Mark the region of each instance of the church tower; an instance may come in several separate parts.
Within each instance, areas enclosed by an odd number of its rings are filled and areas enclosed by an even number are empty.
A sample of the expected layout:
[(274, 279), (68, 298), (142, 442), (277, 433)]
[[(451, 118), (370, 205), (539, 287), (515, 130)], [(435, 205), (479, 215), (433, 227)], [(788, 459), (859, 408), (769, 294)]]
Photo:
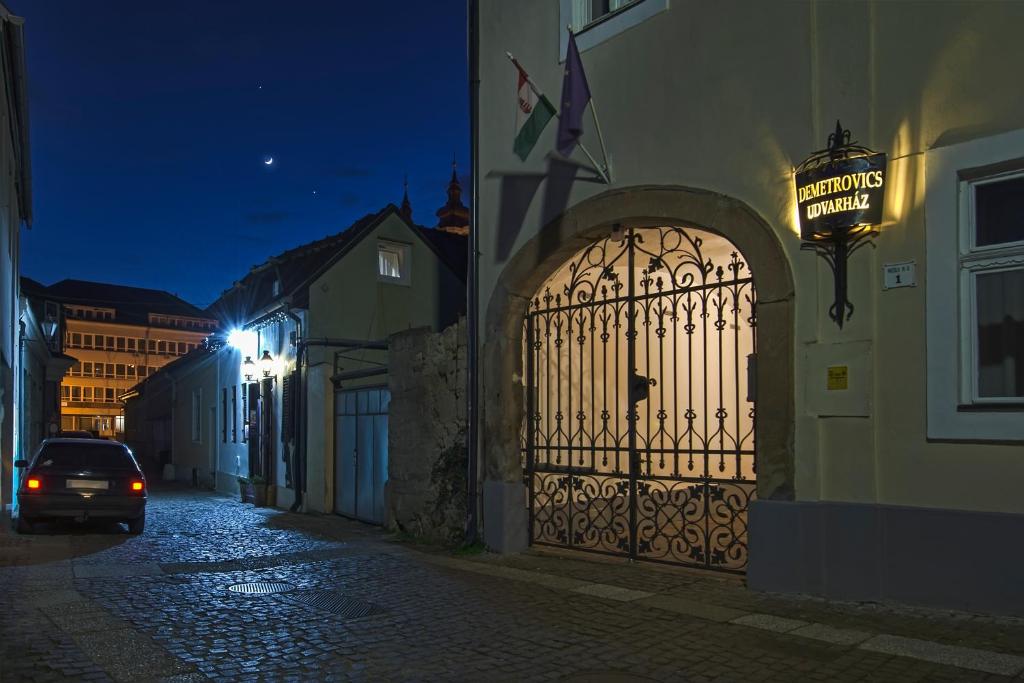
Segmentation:
[(462, 189), (457, 177), (455, 160), (453, 158), (451, 179), (447, 188), (448, 202), (436, 212), (439, 220), (437, 228), (443, 231), (465, 236), (469, 235), (469, 209), (461, 202), (461, 195)]

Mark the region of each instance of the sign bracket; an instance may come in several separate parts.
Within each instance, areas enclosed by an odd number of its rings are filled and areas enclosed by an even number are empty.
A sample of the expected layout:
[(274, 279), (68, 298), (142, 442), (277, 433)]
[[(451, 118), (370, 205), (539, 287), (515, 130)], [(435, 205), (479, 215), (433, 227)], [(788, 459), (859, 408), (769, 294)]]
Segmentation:
[(796, 184), (802, 244), (801, 249), (815, 252), (827, 262), (834, 276), (834, 301), (827, 312), (840, 329), (853, 314), (854, 308), (848, 297), (848, 258), (865, 244), (874, 247), (873, 240), (878, 234), (877, 224), (881, 222), (886, 163), (886, 156), (851, 141), (851, 133), (837, 119), (835, 131), (829, 135), (827, 148), (815, 152), (795, 169), (794, 179)]

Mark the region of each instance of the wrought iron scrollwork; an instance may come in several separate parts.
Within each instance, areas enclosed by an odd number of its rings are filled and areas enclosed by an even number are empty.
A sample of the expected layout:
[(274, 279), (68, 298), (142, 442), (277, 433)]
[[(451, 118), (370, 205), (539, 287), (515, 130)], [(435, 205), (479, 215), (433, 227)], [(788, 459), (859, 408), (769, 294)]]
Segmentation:
[(700, 231), (674, 228), (626, 229), (618, 238), (592, 244), (554, 275), (530, 303), (525, 324), (527, 422), (524, 437), (526, 476), (530, 491), (530, 525), (532, 542), (741, 573), (746, 565), (746, 511), (756, 489), (754, 403), (747, 403), (745, 362), (756, 350), (756, 292), (745, 263), (724, 239)]

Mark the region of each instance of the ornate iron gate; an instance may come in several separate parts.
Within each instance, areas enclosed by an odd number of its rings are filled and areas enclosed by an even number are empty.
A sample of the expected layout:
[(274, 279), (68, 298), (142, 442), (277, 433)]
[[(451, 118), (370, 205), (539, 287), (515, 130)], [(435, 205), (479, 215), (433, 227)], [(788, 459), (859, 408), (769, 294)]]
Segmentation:
[(525, 466), (530, 498), (531, 542), (739, 573), (747, 564), (746, 511), (755, 493), (754, 405), (748, 384), (755, 352), (756, 302), (753, 281), (732, 245), (717, 235), (687, 228), (628, 229), (589, 247), (554, 275), (530, 304), (525, 323), (526, 399)]

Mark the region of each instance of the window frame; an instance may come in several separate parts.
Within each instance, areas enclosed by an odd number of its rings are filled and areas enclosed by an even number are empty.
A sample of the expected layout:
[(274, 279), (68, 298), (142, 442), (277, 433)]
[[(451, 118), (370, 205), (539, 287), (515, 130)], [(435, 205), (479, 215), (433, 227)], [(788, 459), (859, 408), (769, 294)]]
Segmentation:
[(926, 194), (925, 199), (927, 267), (926, 306), (927, 437), (934, 440), (1015, 442), (1024, 440), (1024, 401), (1014, 397), (977, 399), (977, 383), (975, 363), (977, 338), (974, 278), (978, 272), (992, 273), (1007, 264), (994, 264), (1008, 255), (1024, 260), (1024, 243), (1016, 242), (974, 247), (973, 192), (979, 181), (1024, 173), (1024, 128), (1013, 131), (929, 150), (925, 152)]
[(1018, 168), (994, 173), (983, 173), (975, 177), (960, 177), (960, 244), (959, 263), (961, 311), (970, 311), (969, 315), (961, 315), (961, 405), (974, 407), (982, 405), (1019, 404), (1024, 403), (1024, 397), (984, 397), (979, 394), (978, 340), (977, 277), (982, 274), (991, 274), (1024, 269), (1024, 240), (977, 246), (977, 228), (976, 191), (979, 186), (1017, 178), (1024, 178), (1024, 161)]
[(670, 0), (633, 0), (625, 5), (582, 26), (577, 26), (574, 19), (573, 0), (559, 0), (559, 24), (557, 28), (559, 37), (559, 63), (564, 62), (568, 43), (567, 25), (573, 26), (578, 49), (583, 52), (604, 42), (662, 12), (670, 9)]
[[(378, 238), (377, 244), (375, 269), (377, 273), (377, 280), (382, 283), (395, 284), (410, 286), (412, 278), (412, 253), (411, 244)], [(382, 252), (390, 252), (398, 255), (399, 265), (399, 276), (395, 277), (381, 273), (380, 261)]]
[(192, 391), (191, 397), (192, 401), (191, 422), (191, 437), (193, 443), (201, 443), (202, 435), (202, 388), (197, 388)]

